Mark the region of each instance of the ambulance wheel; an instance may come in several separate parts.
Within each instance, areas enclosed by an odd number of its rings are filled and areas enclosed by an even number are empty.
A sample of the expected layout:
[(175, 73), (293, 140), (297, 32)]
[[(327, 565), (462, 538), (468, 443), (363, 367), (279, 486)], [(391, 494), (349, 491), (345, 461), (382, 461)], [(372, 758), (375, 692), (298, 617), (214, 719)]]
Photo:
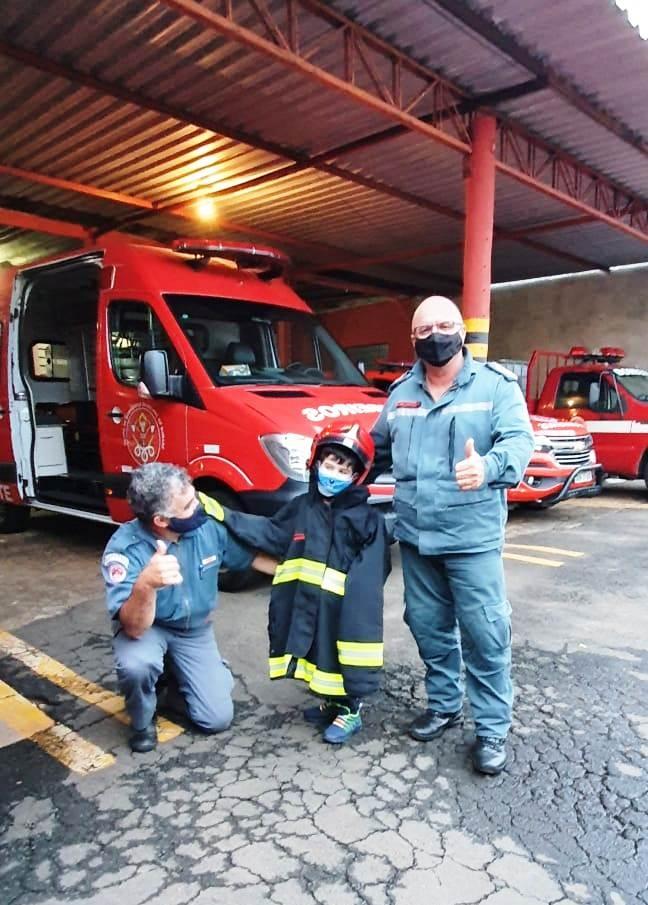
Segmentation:
[[(235, 592), (243, 589), (248, 586), (254, 574), (254, 570), (250, 568), (243, 571), (224, 571), (219, 574), (218, 583), (219, 589), (226, 592)], [(219, 502), (225, 507), (232, 510), (240, 510), (242, 507), (236, 496), (223, 488), (205, 483), (206, 484), (198, 483), (197, 489), (205, 493)]]
[(18, 533), (25, 530), (29, 520), (30, 512), (30, 508), (26, 506), (17, 506), (10, 504), (0, 503), (0, 533)]

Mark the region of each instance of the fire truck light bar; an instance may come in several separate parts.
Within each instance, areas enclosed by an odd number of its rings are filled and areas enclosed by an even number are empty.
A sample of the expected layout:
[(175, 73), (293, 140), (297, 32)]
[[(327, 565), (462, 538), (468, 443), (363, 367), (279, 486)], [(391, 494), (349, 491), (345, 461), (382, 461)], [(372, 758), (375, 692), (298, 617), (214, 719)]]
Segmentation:
[(573, 346), (567, 356), (573, 359), (578, 360), (613, 363), (622, 360), (625, 356), (624, 349), (619, 347), (606, 346), (599, 349), (588, 350), (582, 346)]

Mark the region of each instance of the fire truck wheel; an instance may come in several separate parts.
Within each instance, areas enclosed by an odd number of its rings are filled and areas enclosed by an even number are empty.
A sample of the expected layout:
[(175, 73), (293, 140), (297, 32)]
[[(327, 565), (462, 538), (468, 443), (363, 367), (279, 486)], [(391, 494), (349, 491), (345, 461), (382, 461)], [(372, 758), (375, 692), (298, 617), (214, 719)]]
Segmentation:
[(648, 490), (648, 456), (647, 454), (645, 460), (643, 464), (642, 477)]
[(26, 529), (29, 520), (30, 512), (30, 508), (26, 506), (16, 506), (9, 504), (0, 503), (0, 533), (18, 533)]
[[(219, 574), (218, 585), (220, 590), (227, 592), (235, 592), (244, 589), (250, 582), (255, 573), (252, 568), (242, 571), (224, 571)], [(220, 487), (202, 483), (197, 485), (197, 489), (207, 494), (211, 497), (217, 500), (225, 507), (232, 510), (240, 510), (242, 507), (235, 495)]]

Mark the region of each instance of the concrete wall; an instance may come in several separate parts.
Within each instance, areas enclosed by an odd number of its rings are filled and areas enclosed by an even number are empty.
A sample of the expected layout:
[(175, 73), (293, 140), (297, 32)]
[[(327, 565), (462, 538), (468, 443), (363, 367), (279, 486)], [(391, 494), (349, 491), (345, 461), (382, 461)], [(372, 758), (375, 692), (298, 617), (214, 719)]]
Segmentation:
[(493, 289), (489, 358), (527, 359), (535, 347), (566, 352), (573, 344), (593, 348), (605, 345), (620, 346), (626, 350), (626, 363), (648, 367), (648, 266), (635, 269), (622, 269), (609, 274), (574, 275), (556, 280)]
[[(618, 270), (610, 274), (587, 274), (493, 289), (489, 354), (490, 359), (528, 359), (534, 349), (539, 348), (567, 352), (571, 346), (578, 345), (594, 348), (604, 345), (620, 346), (625, 349), (627, 364), (648, 366), (648, 265), (640, 268)], [(387, 358), (394, 360), (409, 360), (413, 355), (409, 338), (411, 315), (415, 307), (414, 301), (400, 300), (364, 305), (325, 314), (322, 320), (343, 348), (384, 343), (389, 347)]]

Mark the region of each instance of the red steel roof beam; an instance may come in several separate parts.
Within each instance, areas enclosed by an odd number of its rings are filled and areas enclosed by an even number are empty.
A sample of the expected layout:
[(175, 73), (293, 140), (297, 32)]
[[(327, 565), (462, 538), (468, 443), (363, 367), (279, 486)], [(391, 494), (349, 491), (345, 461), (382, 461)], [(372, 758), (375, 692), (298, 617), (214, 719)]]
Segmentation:
[[(358, 86), (311, 63), (292, 50), (267, 40), (249, 29), (239, 25), (230, 18), (212, 11), (194, 0), (157, 0), (160, 4), (171, 8), (204, 26), (269, 57), (317, 82), (323, 86), (341, 93), (375, 111), (455, 150), (465, 154), (470, 152), (470, 145), (439, 129), (398, 107), (389, 99), (374, 95)], [(381, 42), (386, 53), (393, 54), (399, 53), (390, 45)], [(350, 20), (345, 20), (345, 28), (360, 31)], [(408, 64), (416, 64), (400, 53), (401, 60), (406, 60)], [(371, 40), (377, 44), (380, 40), (371, 35)], [(448, 88), (448, 83), (444, 83), (444, 88)], [(457, 94), (456, 88), (452, 93)]]
[(84, 241), (89, 239), (90, 234), (84, 227), (73, 223), (35, 215), (5, 208), (0, 208), (0, 222), (4, 225), (32, 231), (78, 239)]
[[(460, 141), (401, 109), (382, 97), (375, 96), (303, 59), (295, 52), (266, 40), (249, 29), (239, 25), (230, 18), (208, 10), (194, 0), (157, 0), (162, 4), (171, 8), (206, 27), (271, 58), (307, 76), (321, 85), (337, 91), (403, 125), (414, 131), (438, 141), (453, 149), (465, 154), (470, 153), (469, 143)], [(559, 190), (497, 158), (496, 163), (497, 170), (544, 194), (585, 213), (590, 213), (598, 219), (648, 245), (648, 235), (622, 221), (570, 195), (568, 191)], [(531, 145), (533, 140), (530, 136), (519, 133), (516, 138)], [(322, 12), (321, 4), (310, 2), (318, 11)], [(351, 20), (347, 20), (349, 29), (355, 27)], [(510, 135), (511, 126), (505, 126)], [(517, 163), (522, 166), (523, 157)]]

